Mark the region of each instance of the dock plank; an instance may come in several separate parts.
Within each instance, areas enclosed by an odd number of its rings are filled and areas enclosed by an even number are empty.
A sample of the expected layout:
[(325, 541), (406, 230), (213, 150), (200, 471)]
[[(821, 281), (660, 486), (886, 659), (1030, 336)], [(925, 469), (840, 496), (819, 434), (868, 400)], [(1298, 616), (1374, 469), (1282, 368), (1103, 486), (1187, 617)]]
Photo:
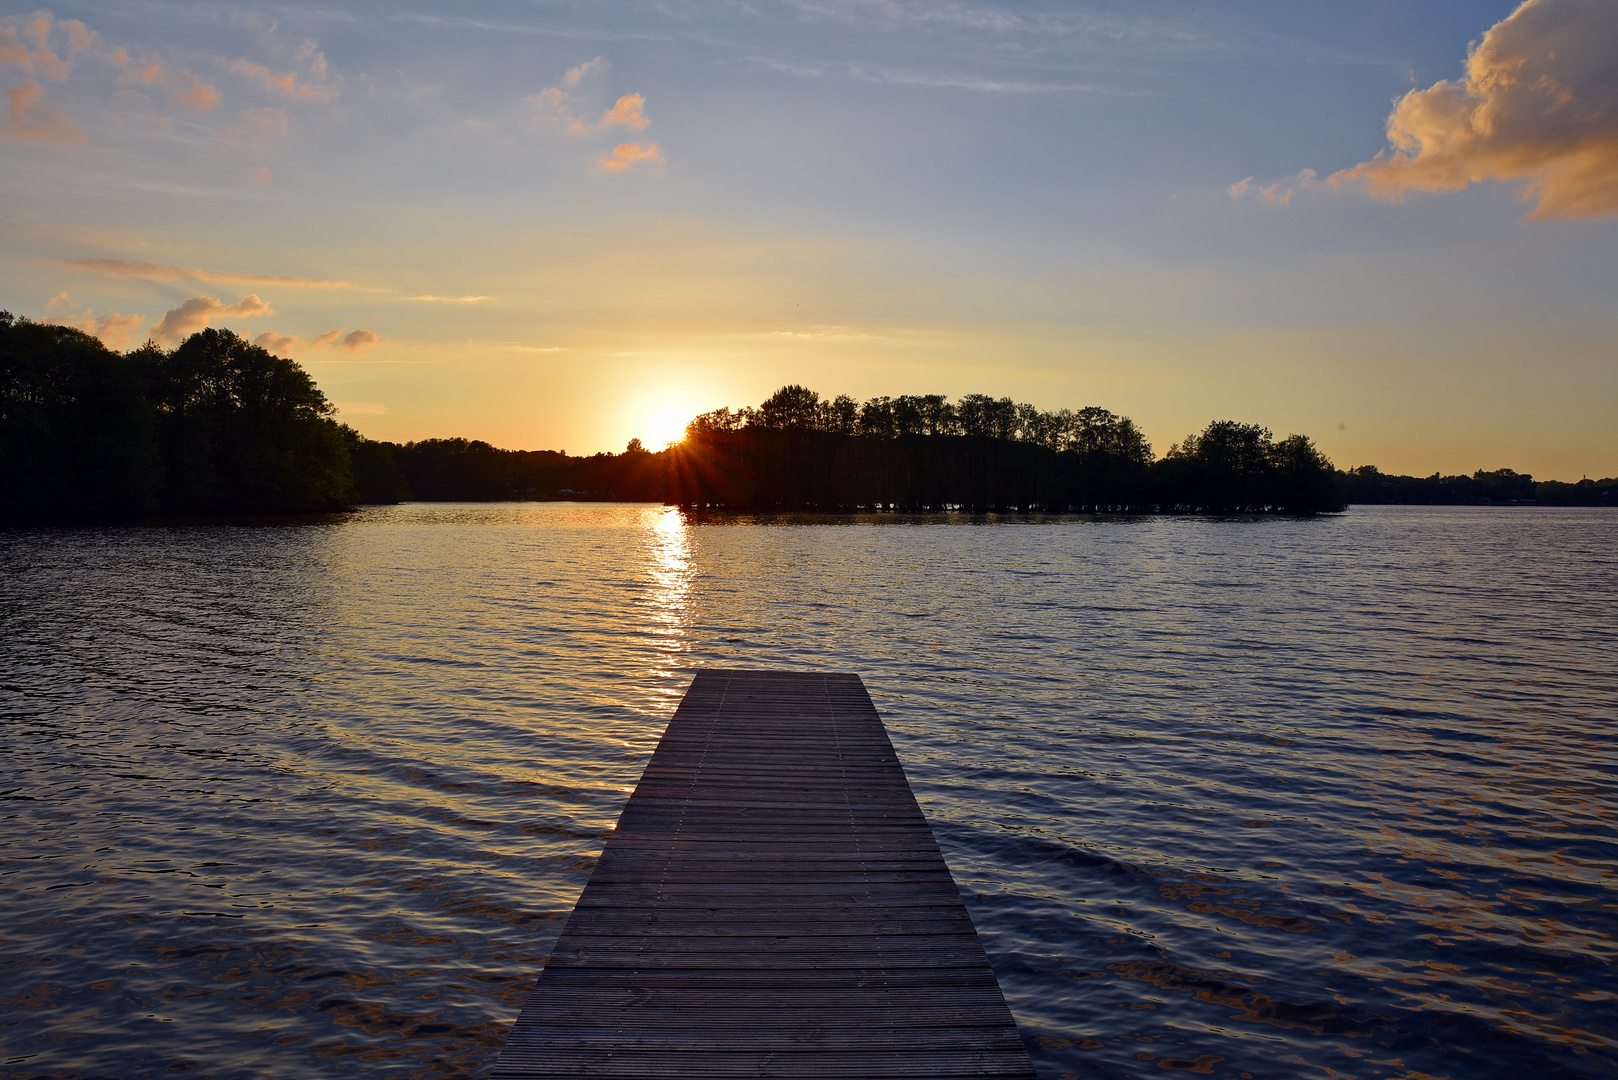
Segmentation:
[(1010, 1078), (1033, 1080), (1034, 1072), (967, 912), (875, 710), (858, 675), (705, 670), (692, 683), (620, 818), (491, 1074), (493, 1078), (666, 1077)]

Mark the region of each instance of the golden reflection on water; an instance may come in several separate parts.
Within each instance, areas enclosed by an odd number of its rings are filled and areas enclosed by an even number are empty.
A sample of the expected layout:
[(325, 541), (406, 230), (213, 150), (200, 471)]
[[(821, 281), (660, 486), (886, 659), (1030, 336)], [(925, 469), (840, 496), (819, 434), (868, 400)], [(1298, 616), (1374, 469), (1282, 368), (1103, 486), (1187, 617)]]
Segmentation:
[(694, 572), (692, 566), (691, 527), (676, 507), (647, 507), (642, 513), (641, 522), (644, 531), (649, 586), (645, 603), (649, 610), (647, 623), (660, 661), (656, 674), (663, 677), (662, 695), (676, 702), (682, 689), (668, 677), (681, 675), (682, 659), (689, 649), (688, 635), (692, 620)]

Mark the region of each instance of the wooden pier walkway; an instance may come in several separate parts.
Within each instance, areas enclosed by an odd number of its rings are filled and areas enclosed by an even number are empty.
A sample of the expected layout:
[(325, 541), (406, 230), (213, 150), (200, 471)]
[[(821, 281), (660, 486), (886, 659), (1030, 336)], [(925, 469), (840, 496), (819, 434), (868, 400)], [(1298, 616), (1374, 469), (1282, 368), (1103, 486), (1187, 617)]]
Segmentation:
[(1013, 1077), (1033, 1080), (1035, 1073), (966, 910), (869, 697), (857, 675), (705, 670), (697, 674), (635, 789), (493, 1071), (493, 1077), (789, 1077), (794, 1078)]

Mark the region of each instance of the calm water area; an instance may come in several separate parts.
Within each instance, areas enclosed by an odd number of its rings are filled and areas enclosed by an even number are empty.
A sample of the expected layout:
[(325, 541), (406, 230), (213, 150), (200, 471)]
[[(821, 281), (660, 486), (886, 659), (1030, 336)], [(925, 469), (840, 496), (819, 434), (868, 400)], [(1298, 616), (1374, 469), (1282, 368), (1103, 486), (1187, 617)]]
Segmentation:
[(477, 1077), (485, 1074), (693, 670), (706, 666), (853, 670), (865, 679), (957, 880), (1042, 1077), (1549, 1078), (1618, 1075), (1618, 510), (1367, 507), (1316, 520), (873, 518), (692, 519), (658, 505), (410, 504), (297, 524), (0, 531), (0, 1077)]

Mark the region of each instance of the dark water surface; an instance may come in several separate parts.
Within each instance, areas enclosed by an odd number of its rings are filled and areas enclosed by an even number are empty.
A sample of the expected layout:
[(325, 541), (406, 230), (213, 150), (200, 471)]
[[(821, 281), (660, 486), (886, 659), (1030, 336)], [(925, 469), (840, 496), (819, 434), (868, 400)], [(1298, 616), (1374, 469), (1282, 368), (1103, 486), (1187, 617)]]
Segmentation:
[(435, 1077), (485, 1072), (693, 668), (709, 665), (855, 670), (865, 678), (950, 863), (1043, 1077), (1568, 1077), (1618, 1074), (1618, 511), (1367, 508), (1315, 521), (932, 519), (691, 523), (658, 506), (415, 504), (299, 526), (10, 532), (0, 543), (0, 1077)]

